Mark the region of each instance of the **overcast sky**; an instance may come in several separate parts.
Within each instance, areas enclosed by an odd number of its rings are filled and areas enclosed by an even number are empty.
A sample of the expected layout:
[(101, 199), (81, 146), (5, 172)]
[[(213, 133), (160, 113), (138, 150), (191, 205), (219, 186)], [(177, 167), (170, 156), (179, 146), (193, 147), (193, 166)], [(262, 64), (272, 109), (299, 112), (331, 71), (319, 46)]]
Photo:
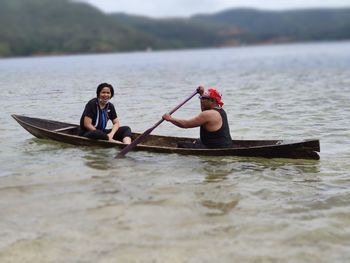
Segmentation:
[(278, 10), (318, 7), (350, 7), (350, 0), (80, 0), (91, 4), (106, 12), (123, 12), (131, 14), (135, 14), (156, 17), (180, 16), (183, 17), (201, 13), (214, 13), (228, 8), (243, 7), (249, 7), (261, 9)]

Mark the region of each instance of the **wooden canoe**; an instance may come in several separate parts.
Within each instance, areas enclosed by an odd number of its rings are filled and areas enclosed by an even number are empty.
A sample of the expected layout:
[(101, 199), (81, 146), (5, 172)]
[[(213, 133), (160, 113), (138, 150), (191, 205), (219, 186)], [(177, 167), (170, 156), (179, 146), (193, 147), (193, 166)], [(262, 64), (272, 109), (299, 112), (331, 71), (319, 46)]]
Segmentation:
[[(176, 143), (186, 141), (191, 142), (195, 138), (174, 137), (155, 135), (150, 135), (142, 143), (136, 146), (134, 150), (148, 151), (162, 153), (174, 153), (188, 155), (223, 156), (239, 156), (254, 157), (277, 158), (310, 159), (319, 160), (320, 147), (319, 140), (305, 140), (297, 142), (280, 140), (233, 140), (233, 147), (222, 149), (204, 149), (178, 148)], [(76, 145), (107, 147), (117, 147), (122, 148), (126, 146), (125, 144), (112, 142), (101, 140), (93, 140), (78, 135), (79, 129), (79, 125), (51, 120), (30, 117), (19, 115), (12, 115), (13, 118), (26, 130), (37, 138), (48, 139)], [(139, 133), (133, 133), (133, 139), (140, 135)]]

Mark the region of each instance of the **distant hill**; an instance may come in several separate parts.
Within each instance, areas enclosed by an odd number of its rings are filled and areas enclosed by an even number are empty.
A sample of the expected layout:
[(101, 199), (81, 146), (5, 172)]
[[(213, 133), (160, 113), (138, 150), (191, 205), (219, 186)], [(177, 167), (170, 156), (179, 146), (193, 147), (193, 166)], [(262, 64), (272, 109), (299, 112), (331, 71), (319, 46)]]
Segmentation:
[(228, 10), (212, 15), (199, 15), (192, 17), (192, 21), (209, 23), (210, 22), (220, 24), (224, 26), (235, 26), (241, 30), (240, 41), (249, 43), (283, 41), (311, 41), (334, 40), (339, 40), (350, 39), (350, 8), (345, 9), (311, 9), (301, 10), (279, 11), (263, 11), (251, 9), (236, 9)]
[(100, 11), (84, 3), (72, 2), (68, 0), (0, 0), (0, 56), (23, 56), (41, 54), (64, 53), (79, 53), (100, 52), (123, 51), (137, 49), (142, 49), (146, 46), (155, 45), (153, 37), (136, 30), (125, 25), (120, 25), (111, 18)]
[(342, 40), (350, 38), (350, 9), (319, 9), (284, 11), (263, 11), (251, 9), (233, 9), (210, 15), (197, 15), (189, 18), (159, 19), (123, 14), (106, 14), (87, 4), (70, 0), (0, 0), (0, 56), (21, 56), (55, 54), (70, 54), (143, 50), (147, 48), (158, 49), (190, 48), (201, 47), (229, 46), (247, 44), (307, 41)]
[(235, 27), (230, 25), (218, 25), (210, 21), (181, 18), (174, 18), (156, 19), (140, 16), (133, 16), (121, 13), (118, 13), (110, 15), (117, 23), (126, 25), (152, 36), (158, 40), (161, 48), (184, 48), (199, 47), (216, 46), (220, 45), (227, 38), (222, 33), (222, 31), (226, 31), (225, 35), (229, 35), (229, 29)]

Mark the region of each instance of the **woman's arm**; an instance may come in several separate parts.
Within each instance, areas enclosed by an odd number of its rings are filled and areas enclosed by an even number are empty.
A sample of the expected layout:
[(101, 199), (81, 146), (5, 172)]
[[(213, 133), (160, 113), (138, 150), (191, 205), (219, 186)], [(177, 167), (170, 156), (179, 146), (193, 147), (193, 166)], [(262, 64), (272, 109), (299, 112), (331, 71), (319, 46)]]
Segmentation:
[(84, 127), (89, 131), (93, 131), (97, 129), (92, 125), (92, 119), (89, 117), (85, 116), (84, 119)]
[(113, 140), (113, 138), (118, 129), (119, 129), (120, 125), (118, 118), (116, 118), (112, 120), (113, 125), (112, 128), (111, 132), (107, 134), (109, 138), (109, 140)]

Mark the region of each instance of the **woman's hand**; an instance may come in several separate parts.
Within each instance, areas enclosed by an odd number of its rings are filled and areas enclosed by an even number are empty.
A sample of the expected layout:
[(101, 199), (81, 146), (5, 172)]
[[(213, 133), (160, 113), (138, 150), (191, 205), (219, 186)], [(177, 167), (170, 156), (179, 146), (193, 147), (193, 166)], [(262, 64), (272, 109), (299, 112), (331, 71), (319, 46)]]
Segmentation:
[(113, 137), (114, 135), (110, 133), (107, 134), (107, 135), (109, 139), (109, 141), (113, 141), (114, 140)]
[(109, 139), (108, 140), (108, 141), (113, 142), (121, 143), (123, 142), (113, 139), (114, 134), (111, 133), (113, 132), (107, 134), (107, 135)]

